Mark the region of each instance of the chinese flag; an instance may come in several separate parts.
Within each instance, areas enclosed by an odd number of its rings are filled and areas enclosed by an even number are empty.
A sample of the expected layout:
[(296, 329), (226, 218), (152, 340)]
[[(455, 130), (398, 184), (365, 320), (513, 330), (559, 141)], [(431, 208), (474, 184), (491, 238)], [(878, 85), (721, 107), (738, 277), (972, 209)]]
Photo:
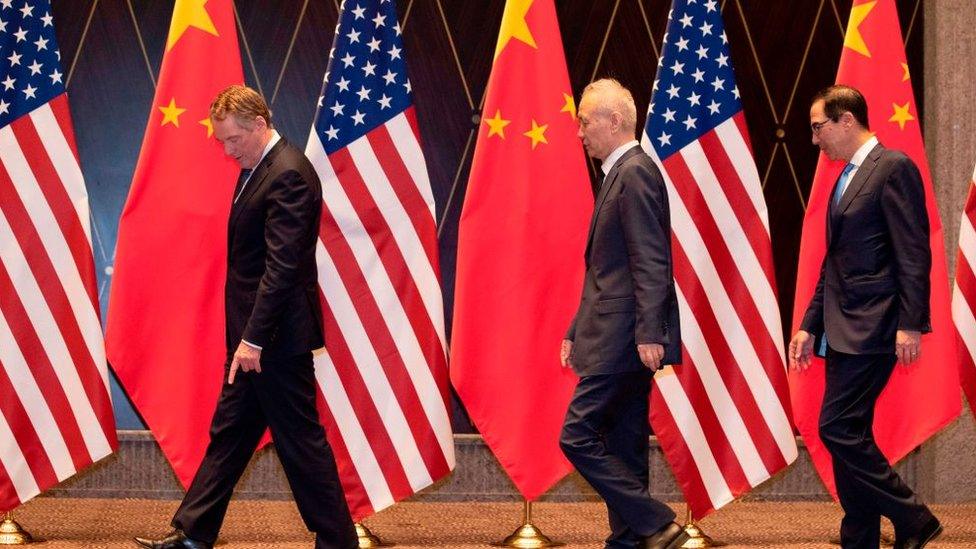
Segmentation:
[(227, 219), (239, 168), (224, 156), (220, 144), (212, 137), (208, 105), (223, 87), (244, 81), (231, 0), (176, 0), (158, 84), (133, 181), (121, 216), (107, 321), (106, 342), (108, 359), (129, 396), (154, 435), (184, 486), (188, 485), (201, 462), (208, 440), (208, 428), (221, 386), (225, 356), (223, 286), (225, 281)]
[[(933, 191), (894, 0), (854, 1), (844, 41), (836, 82), (860, 89), (868, 101), (870, 127), (884, 146), (903, 151), (917, 164), (922, 176), (931, 231), (930, 238), (932, 257), (930, 308), (933, 332), (922, 337), (922, 359), (908, 368), (898, 364), (876, 407), (874, 431), (878, 446), (892, 462), (897, 461), (956, 418), (962, 411), (954, 336), (951, 320), (946, 259), (940, 217)], [(804, 219), (795, 297), (793, 325), (797, 330), (816, 286), (825, 250), (825, 225), (828, 196), (845, 163), (831, 162), (821, 155)], [(824, 362), (817, 358), (807, 372), (790, 372), (791, 395), (796, 426), (803, 436), (815, 466), (830, 492), (836, 494), (830, 457), (818, 435), (818, 419), (824, 392)]]
[(559, 364), (559, 346), (579, 302), (582, 286), (585, 243), (593, 199), (581, 144), (576, 137), (576, 115), (553, 0), (508, 0), (504, 11), (459, 227), (452, 347), (451, 379), (466, 409), (485, 440), (524, 497), (533, 501), (572, 469), (558, 446), (559, 432), (577, 379)]

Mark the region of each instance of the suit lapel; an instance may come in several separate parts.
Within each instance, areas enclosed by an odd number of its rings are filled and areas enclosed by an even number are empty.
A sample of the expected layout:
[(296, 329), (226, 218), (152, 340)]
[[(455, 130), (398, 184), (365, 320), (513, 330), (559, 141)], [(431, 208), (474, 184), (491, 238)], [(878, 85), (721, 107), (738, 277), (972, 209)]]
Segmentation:
[(263, 183), (268, 176), (276, 158), (280, 152), (286, 145), (285, 139), (281, 138), (262, 160), (252, 173), (250, 178), (246, 183), (240, 196), (232, 205), (232, 211), (230, 221), (230, 227), (234, 226), (240, 214), (243, 210), (243, 206)]
[(606, 176), (600, 188), (595, 201), (594, 212), (591, 218), (591, 223), (589, 229), (585, 256), (588, 262), (590, 250), (598, 216), (605, 202), (610, 190), (616, 182), (620, 167), (623, 163), (631, 157), (640, 153), (640, 145), (636, 145), (628, 150), (615, 162), (610, 171)]
[(879, 143), (871, 151), (867, 156), (862, 164), (858, 168), (847, 188), (837, 208), (840, 213), (843, 213), (850, 205), (854, 198), (862, 189), (876, 167), (879, 159), (884, 149)]
[(885, 148), (879, 143), (870, 151), (865, 159), (857, 169), (852, 179), (849, 183), (840, 202), (835, 205), (833, 199), (834, 192), (836, 192), (836, 182), (830, 197), (830, 231), (828, 234), (828, 243), (830, 242), (831, 234), (838, 228), (837, 226), (842, 218), (842, 214), (849, 208), (854, 198), (859, 193), (871, 176), (878, 164), (880, 158)]

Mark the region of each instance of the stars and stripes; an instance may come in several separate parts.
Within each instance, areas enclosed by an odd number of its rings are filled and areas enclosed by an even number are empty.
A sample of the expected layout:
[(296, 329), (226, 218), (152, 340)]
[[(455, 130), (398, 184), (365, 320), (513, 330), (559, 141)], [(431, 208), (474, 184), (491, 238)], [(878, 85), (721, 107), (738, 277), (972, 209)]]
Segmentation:
[(0, 126), (5, 126), (64, 92), (63, 74), (60, 70), (60, 53), (57, 47), (49, 1), (26, 1), (15, 3), (11, 1), (0, 2)]
[[(334, 45), (330, 53), (330, 62), (325, 77), (326, 84), (319, 100), (319, 113), (314, 124), (326, 154), (331, 154), (349, 145), (411, 106), (411, 87), (406, 71), (406, 64), (402, 54), (402, 31), (393, 12), (380, 14), (376, 8), (368, 9), (362, 5), (371, 3), (365, 1), (344, 12), (337, 27)], [(370, 13), (376, 13), (372, 18), (368, 17)], [(381, 4), (393, 4), (388, 1)]]
[(11, 509), (111, 453), (117, 444), (98, 307), (91, 242), (87, 193), (79, 165), (49, 4), (47, 0), (0, 1), (0, 511)]
[(952, 301), (952, 315), (958, 339), (958, 348), (960, 369), (959, 374), (962, 385), (974, 414), (976, 414), (976, 169), (974, 172), (968, 198), (961, 219), (959, 234), (959, 249), (956, 264), (956, 270)]
[(647, 119), (642, 145), (660, 166), (669, 190), (675, 271), (684, 353), (683, 364), (656, 376), (651, 415), (652, 424), (696, 518), (726, 504), (769, 478), (797, 458), (797, 449), (791, 425), (781, 322), (777, 301), (767, 213), (732, 66), (718, 1), (676, 0), (672, 6)]
[(346, 494), (354, 517), (361, 518), (413, 494), (448, 473), (454, 466), (453, 438), (448, 413), (448, 396), (442, 296), (440, 290), (434, 200), (421, 148), (403, 52), (401, 33), (393, 1), (346, 0), (343, 5), (316, 118), (305, 150), (322, 180), (324, 203), (317, 257), (326, 323), (326, 352), (316, 356), (316, 372), (323, 398), (320, 409), (336, 453)]

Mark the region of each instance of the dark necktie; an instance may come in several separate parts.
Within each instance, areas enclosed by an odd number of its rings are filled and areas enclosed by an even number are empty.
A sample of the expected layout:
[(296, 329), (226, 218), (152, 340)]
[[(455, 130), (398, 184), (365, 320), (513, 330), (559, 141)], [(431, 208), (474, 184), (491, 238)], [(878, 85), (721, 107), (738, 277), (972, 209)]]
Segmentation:
[(243, 169), (240, 174), (235, 188), (233, 202), (236, 203), (242, 191), (245, 184), (253, 170), (251, 169)]

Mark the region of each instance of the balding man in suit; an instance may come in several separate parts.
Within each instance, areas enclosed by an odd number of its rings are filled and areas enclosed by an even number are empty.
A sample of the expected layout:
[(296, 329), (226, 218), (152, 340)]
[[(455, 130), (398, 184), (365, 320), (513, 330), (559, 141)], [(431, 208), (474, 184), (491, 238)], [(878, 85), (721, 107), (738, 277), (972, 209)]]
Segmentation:
[(671, 235), (668, 195), (659, 169), (635, 140), (636, 108), (630, 92), (613, 79), (593, 81), (584, 91), (578, 110), (579, 136), (590, 156), (602, 161), (603, 181), (597, 196), (585, 256), (586, 269), (581, 303), (560, 350), (562, 363), (573, 368), (580, 378), (564, 422), (560, 443), (567, 458), (606, 501), (612, 534), (606, 539), (606, 547), (676, 549), (689, 538), (682, 527), (674, 522), (675, 514), (667, 505), (650, 497), (648, 481), (649, 427), (648, 412), (652, 375), (666, 364), (679, 364), (681, 356), (678, 309), (672, 274)]

